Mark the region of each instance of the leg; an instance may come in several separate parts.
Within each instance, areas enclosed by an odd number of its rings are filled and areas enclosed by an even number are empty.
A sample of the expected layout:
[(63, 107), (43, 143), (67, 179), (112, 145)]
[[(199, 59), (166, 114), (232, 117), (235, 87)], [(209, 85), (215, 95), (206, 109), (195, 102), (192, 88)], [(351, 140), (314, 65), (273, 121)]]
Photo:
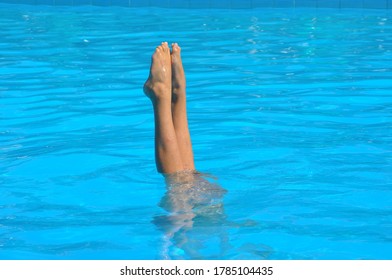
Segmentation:
[(177, 43), (173, 44), (172, 45), (172, 115), (174, 127), (181, 156), (183, 165), (185, 170), (195, 170), (194, 160), (190, 135), (188, 124), (186, 106), (186, 82), (185, 77), (184, 70), (181, 58), (181, 50)]
[(144, 88), (144, 92), (151, 100), (154, 108), (155, 130), (155, 153), (157, 169), (159, 172), (168, 174), (183, 170), (184, 169), (179, 148), (177, 143), (177, 139), (173, 123), (172, 116), (171, 100), (172, 80), (171, 61), (170, 50), (167, 43), (163, 43), (157, 47), (152, 57), (152, 60), (149, 77), (145, 83)]

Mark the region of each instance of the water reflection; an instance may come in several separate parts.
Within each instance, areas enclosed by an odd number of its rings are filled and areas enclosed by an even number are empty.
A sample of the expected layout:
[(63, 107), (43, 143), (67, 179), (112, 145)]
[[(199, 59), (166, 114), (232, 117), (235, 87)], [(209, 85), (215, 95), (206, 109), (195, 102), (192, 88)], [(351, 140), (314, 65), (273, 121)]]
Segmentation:
[(160, 259), (215, 259), (225, 255), (229, 248), (227, 228), (228, 223), (225, 214), (223, 200), (226, 190), (217, 184), (214, 179), (203, 174), (187, 172), (170, 176), (166, 178), (167, 186), (167, 191), (161, 200), (159, 206), (167, 211), (166, 215), (154, 217), (153, 223), (164, 232)]
[[(230, 221), (225, 212), (223, 196), (228, 192), (217, 183), (217, 179), (207, 174), (185, 172), (177, 174), (166, 178), (167, 191), (158, 205), (166, 210), (168, 214), (154, 217), (153, 222), (163, 233), (162, 244), (159, 259), (266, 259), (272, 254), (273, 249), (267, 245), (257, 242), (257, 233), (261, 230), (258, 223), (252, 220)], [(250, 235), (241, 236), (240, 231), (247, 231)], [(249, 238), (254, 232), (253, 238)]]

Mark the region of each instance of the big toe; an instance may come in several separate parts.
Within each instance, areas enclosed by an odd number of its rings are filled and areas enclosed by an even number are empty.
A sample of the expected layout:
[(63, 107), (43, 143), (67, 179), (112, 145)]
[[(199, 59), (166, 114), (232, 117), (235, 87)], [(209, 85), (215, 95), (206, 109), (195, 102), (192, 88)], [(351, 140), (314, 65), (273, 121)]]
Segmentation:
[(173, 54), (177, 54), (177, 53), (179, 54), (181, 50), (180, 46), (176, 43), (173, 43), (172, 46), (172, 52)]
[(167, 42), (162, 42), (161, 46), (162, 50), (166, 53), (170, 53), (170, 49)]

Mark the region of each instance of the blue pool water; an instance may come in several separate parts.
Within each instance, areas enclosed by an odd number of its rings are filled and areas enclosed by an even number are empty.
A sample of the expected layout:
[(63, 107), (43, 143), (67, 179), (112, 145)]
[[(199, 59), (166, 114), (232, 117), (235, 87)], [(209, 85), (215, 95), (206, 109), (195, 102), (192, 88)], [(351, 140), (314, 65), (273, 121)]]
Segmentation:
[[(392, 11), (310, 9), (199, 10), (144, 8), (54, 7), (1, 4), (0, 12), (0, 259), (392, 259)], [(153, 146), (153, 118), (151, 105), (142, 92), (142, 85), (148, 74), (151, 53), (162, 40), (181, 44), (188, 83), (188, 111), (197, 168), (208, 175), (206, 179), (228, 192), (217, 192), (198, 186), (191, 192), (168, 190), (162, 177), (155, 170)], [(186, 202), (187, 209), (176, 212), (172, 204)]]

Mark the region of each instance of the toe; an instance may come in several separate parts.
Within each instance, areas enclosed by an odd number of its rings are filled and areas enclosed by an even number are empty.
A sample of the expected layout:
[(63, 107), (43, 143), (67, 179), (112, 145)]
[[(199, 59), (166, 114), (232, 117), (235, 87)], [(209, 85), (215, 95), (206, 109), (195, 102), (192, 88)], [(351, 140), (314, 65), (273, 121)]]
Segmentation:
[(174, 52), (180, 52), (181, 49), (177, 43), (174, 43), (172, 46)]
[(160, 46), (164, 52), (167, 52), (169, 50), (168, 45), (168, 43), (166, 42), (162, 42), (161, 46)]

